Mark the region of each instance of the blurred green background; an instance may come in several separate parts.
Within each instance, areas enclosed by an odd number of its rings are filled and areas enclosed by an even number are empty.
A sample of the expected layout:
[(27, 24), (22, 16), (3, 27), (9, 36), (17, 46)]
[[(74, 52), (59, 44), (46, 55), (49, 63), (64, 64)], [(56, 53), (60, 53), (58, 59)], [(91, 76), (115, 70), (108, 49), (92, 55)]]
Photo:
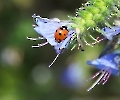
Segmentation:
[(48, 66), (53, 60), (56, 55), (54, 48), (49, 45), (45, 46), (41, 48), (31, 48), (32, 45), (36, 45), (43, 42), (43, 40), (37, 41), (31, 41), (26, 39), (26, 37), (38, 37), (39, 35), (33, 29), (32, 24), (34, 23), (31, 17), (34, 13), (43, 17), (53, 18), (56, 17), (62, 19), (67, 20), (69, 15), (75, 16), (75, 9), (80, 8), (81, 4), (85, 2), (85, 0), (63, 0), (65, 1), (57, 0), (0, 0), (0, 100), (120, 100), (120, 82), (119, 77), (112, 76), (109, 80), (104, 86), (100, 85), (95, 87), (94, 89), (89, 92), (86, 91), (88, 87), (90, 87), (95, 80), (85, 81), (90, 78), (93, 74), (97, 72), (94, 67), (88, 66), (86, 64), (86, 60), (92, 60), (96, 58), (99, 54), (104, 46), (105, 45), (99, 44), (93, 47), (86, 46), (84, 53), (76, 49), (72, 51), (67, 50), (62, 54), (60, 56), (51, 68), (48, 68)]

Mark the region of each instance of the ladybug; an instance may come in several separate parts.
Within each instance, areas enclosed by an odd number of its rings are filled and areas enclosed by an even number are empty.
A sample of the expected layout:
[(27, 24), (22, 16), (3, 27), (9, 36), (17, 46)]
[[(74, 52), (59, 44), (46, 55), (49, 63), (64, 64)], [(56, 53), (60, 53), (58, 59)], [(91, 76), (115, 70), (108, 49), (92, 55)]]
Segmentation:
[(59, 43), (67, 38), (69, 30), (68, 32), (68, 30), (66, 26), (62, 26), (60, 27), (56, 30), (56, 31), (54, 35), (55, 40)]

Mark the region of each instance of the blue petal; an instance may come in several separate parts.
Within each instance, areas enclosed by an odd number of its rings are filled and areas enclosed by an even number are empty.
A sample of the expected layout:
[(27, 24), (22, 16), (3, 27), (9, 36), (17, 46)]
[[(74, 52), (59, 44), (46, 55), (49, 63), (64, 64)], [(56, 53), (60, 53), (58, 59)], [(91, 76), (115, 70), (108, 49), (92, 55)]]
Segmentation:
[[(89, 65), (92, 65), (96, 67), (97, 69), (102, 70), (109, 70), (109, 68), (112, 72), (111, 73), (116, 76), (118, 76), (119, 71), (119, 67), (118, 69), (120, 62), (120, 53), (111, 53), (113, 54), (108, 54), (98, 59), (96, 59), (92, 61), (87, 61), (88, 66)], [(117, 56), (117, 61), (115, 60), (116, 58)]]
[(66, 39), (59, 43), (55, 46), (54, 47), (56, 51), (57, 54), (61, 53), (62, 50), (68, 47), (70, 40), (74, 33), (74, 31), (69, 31), (68, 36)]
[(34, 30), (45, 38), (46, 38), (49, 43), (53, 46), (57, 45), (57, 42), (55, 41), (54, 34), (59, 27), (62, 26), (66, 26), (66, 25), (70, 23), (68, 22), (62, 22), (61, 20), (61, 22), (55, 19), (52, 19), (42, 18), (39, 16), (34, 15), (32, 16), (35, 20), (36, 25), (34, 26)]
[(106, 27), (101, 30), (106, 33), (104, 34), (103, 34), (107, 39), (112, 40), (113, 36), (114, 36), (120, 33), (120, 26), (113, 26), (112, 28)]
[[(57, 54), (58, 54), (62, 53), (63, 49), (67, 48), (67, 47), (69, 44), (70, 40), (73, 35), (74, 31), (73, 30), (69, 30), (69, 31), (67, 38), (59, 43), (56, 41), (55, 42), (54, 34), (59, 27), (68, 25), (69, 23), (70, 25), (70, 21), (60, 21), (59, 19), (55, 18), (52, 19), (42, 18), (40, 16), (36, 16), (35, 13), (32, 17), (34, 18), (36, 25), (34, 25), (34, 30), (45, 38), (46, 38), (49, 43), (53, 46), (54, 46), (55, 49)], [(68, 28), (68, 29), (72, 26), (67, 26)]]

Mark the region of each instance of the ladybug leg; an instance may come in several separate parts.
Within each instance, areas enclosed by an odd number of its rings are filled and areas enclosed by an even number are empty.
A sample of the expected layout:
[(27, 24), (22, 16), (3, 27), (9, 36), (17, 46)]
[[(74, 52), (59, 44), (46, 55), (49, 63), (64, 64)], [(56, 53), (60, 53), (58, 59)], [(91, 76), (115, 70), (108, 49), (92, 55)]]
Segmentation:
[(43, 46), (49, 43), (50, 42), (45, 42), (40, 44), (39, 44), (36, 46), (32, 46), (32, 48), (38, 48)]
[(41, 37), (35, 38), (27, 37), (28, 40), (33, 40), (34, 41), (44, 39), (46, 38)]

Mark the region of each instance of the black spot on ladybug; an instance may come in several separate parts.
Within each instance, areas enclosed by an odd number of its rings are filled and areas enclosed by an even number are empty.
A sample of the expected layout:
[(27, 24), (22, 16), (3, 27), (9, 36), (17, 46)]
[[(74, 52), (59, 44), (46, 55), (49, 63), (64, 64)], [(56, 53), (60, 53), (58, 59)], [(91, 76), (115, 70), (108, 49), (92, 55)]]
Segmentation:
[(66, 35), (65, 33), (64, 36)]
[(56, 31), (57, 33), (57, 30)]
[(60, 32), (59, 35), (62, 35)]

